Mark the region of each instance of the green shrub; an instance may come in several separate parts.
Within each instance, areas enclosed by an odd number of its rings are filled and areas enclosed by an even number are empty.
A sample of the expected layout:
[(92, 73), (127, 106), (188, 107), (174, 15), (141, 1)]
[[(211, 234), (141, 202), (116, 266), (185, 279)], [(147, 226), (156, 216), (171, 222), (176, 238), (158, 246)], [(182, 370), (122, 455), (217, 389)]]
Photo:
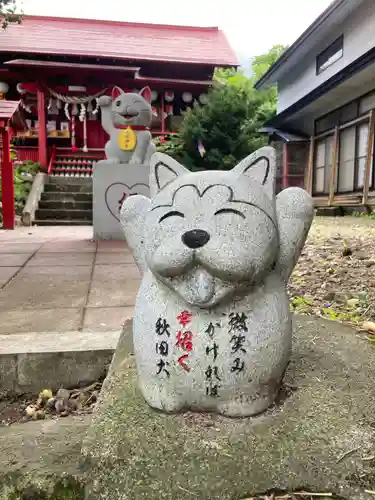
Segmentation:
[[(21, 215), (23, 209), (27, 200), (27, 198), (31, 189), (33, 179), (35, 175), (41, 168), (40, 164), (29, 160), (21, 162), (14, 162), (14, 180), (15, 202), (16, 215)], [(2, 207), (0, 204), (0, 227), (2, 227), (3, 220), (2, 213)], [(2, 192), (1, 181), (0, 184), (0, 200), (2, 200)]]
[(180, 128), (179, 133), (163, 141), (159, 137), (156, 141), (157, 150), (168, 154), (192, 170), (229, 170), (249, 154), (268, 143), (267, 136), (259, 132), (265, 123), (276, 113), (277, 95), (277, 88), (271, 87), (260, 92), (255, 90), (254, 83), (276, 60), (283, 53), (284, 47), (280, 46), (275, 46), (268, 52), (254, 58), (252, 65), (252, 76), (248, 77), (241, 71), (229, 69), (216, 71), (214, 77), (214, 84), (208, 93), (207, 103), (203, 106), (197, 106), (184, 113)]

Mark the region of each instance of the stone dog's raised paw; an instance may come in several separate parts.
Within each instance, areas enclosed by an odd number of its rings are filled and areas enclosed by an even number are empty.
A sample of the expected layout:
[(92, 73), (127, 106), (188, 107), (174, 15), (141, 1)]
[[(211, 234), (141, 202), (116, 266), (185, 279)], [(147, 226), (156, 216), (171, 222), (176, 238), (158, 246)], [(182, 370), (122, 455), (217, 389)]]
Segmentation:
[(302, 188), (292, 187), (280, 192), (276, 198), (276, 211), (280, 237), (279, 270), (284, 280), (288, 280), (303, 248), (314, 214), (314, 207), (312, 198)]
[(313, 206), (310, 196), (299, 188), (290, 188), (275, 196), (276, 161), (274, 148), (265, 147), (246, 158), (230, 171), (209, 171), (192, 173), (170, 157), (156, 152), (151, 159), (150, 186), (151, 200), (141, 196), (129, 197), (122, 206), (121, 219), (128, 244), (143, 275), (133, 320), (134, 346), (141, 390), (147, 402), (153, 407), (170, 412), (186, 409), (217, 412), (232, 417), (253, 415), (266, 409), (276, 398), (291, 352), (291, 322), (286, 284), (301, 251), (313, 218)]
[(102, 95), (104, 96), (99, 97), (98, 102), (99, 106), (102, 107), (106, 107), (111, 105), (112, 101), (111, 97), (106, 95)]

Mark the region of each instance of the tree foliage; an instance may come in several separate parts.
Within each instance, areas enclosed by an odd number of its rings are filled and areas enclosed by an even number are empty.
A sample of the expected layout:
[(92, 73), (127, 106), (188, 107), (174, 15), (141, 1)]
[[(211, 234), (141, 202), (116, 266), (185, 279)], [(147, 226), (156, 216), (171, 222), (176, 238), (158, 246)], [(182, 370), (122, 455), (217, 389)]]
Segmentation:
[(280, 57), (287, 47), (280, 45), (275, 45), (267, 53), (257, 56), (255, 56), (252, 63), (252, 68), (253, 74), (255, 81), (259, 80), (266, 72), (276, 61)]
[[(163, 151), (178, 159), (187, 167), (193, 169), (231, 169), (240, 159), (266, 144), (267, 138), (258, 131), (266, 121), (276, 112), (277, 96), (277, 88), (272, 88), (259, 92), (254, 89), (254, 84), (281, 54), (284, 49), (282, 46), (275, 46), (267, 53), (254, 58), (252, 64), (253, 75), (249, 78), (240, 71), (225, 69), (218, 70), (215, 74), (215, 84), (210, 92), (208, 101), (205, 106), (192, 109), (184, 114), (179, 134), (166, 142), (158, 144), (158, 150)], [(203, 145), (205, 151), (200, 150), (199, 145)]]
[(21, 15), (17, 11), (17, 7), (16, 0), (0, 0), (0, 20), (2, 29), (6, 29), (9, 23), (16, 23), (21, 24)]

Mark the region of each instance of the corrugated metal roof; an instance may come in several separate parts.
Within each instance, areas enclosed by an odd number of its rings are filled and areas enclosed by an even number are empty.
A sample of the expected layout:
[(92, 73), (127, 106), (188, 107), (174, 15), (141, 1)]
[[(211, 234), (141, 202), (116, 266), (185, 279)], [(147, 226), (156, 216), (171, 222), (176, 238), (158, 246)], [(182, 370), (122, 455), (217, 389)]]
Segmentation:
[(222, 66), (238, 66), (238, 61), (223, 32), (216, 28), (187, 27), (92, 20), (35, 16), (25, 16), (21, 25), (12, 24), (8, 26), (7, 30), (0, 32), (0, 52), (8, 52), (25, 53), (112, 58), (124, 60), (165, 61)]
[(0, 100), (0, 120), (3, 120), (10, 119), (16, 111), (19, 105), (19, 101), (14, 101)]

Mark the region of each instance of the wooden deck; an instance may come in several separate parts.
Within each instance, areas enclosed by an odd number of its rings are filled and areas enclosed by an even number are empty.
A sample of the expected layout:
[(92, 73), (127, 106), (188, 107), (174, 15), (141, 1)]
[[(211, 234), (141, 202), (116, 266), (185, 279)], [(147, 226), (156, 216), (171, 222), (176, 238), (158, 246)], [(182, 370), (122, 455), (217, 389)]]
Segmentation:
[(322, 196), (313, 196), (314, 202), (314, 206), (317, 208), (333, 207), (344, 208), (353, 208), (357, 207), (362, 209), (365, 208), (371, 211), (375, 209), (375, 191), (369, 191), (368, 196), (367, 203), (363, 203), (363, 193), (353, 193), (342, 195), (336, 194), (333, 199), (330, 203), (330, 195)]

